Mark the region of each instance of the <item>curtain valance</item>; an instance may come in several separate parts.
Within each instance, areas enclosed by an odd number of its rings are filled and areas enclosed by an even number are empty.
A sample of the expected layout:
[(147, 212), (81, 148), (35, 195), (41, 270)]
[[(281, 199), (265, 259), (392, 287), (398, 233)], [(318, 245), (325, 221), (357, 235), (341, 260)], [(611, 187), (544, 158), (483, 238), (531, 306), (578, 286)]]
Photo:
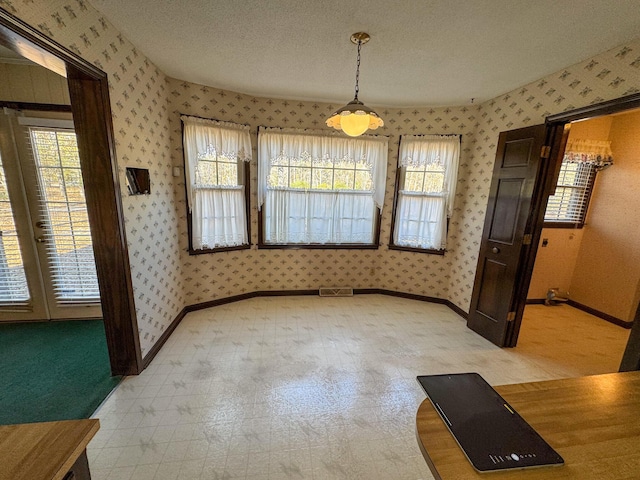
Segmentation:
[(563, 161), (571, 163), (579, 163), (592, 164), (599, 170), (604, 168), (613, 164), (613, 159), (610, 141), (605, 141), (581, 139), (569, 139), (566, 146)]
[(445, 165), (447, 158), (455, 158), (459, 157), (460, 139), (458, 135), (402, 135), (402, 149), (399, 161), (400, 166), (423, 166), (436, 164)]
[(267, 185), (267, 180), (272, 162), (283, 157), (297, 159), (305, 157), (314, 160), (365, 162), (371, 166), (374, 202), (381, 210), (384, 200), (384, 194), (385, 190), (388, 146), (388, 138), (379, 136), (363, 136), (356, 139), (310, 130), (304, 130), (269, 128), (260, 128), (258, 139), (258, 169), (259, 173), (258, 190), (258, 202), (261, 207), (266, 197)]
[(447, 198), (447, 216), (452, 216), (455, 191), (457, 181), (460, 150), (460, 135), (403, 135), (400, 142), (399, 166), (423, 167), (433, 165), (438, 165), (444, 167), (444, 178), (443, 193)]
[(187, 198), (190, 212), (193, 205), (193, 192), (195, 185), (198, 160), (205, 157), (210, 159), (219, 156), (227, 158), (234, 158), (240, 161), (250, 162), (252, 154), (249, 126), (183, 115), (181, 119), (183, 123), (183, 145), (185, 160), (185, 173), (187, 185)]

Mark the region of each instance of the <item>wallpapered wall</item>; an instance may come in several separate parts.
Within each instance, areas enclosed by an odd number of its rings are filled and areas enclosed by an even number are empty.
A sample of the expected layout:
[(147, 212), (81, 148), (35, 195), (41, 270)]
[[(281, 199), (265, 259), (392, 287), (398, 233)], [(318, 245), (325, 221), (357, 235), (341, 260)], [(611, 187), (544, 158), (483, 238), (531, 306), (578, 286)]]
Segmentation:
[[(337, 105), (258, 98), (167, 78), (85, 0), (49, 0), (45, 3), (31, 0), (0, 0), (0, 6), (101, 68), (109, 75), (118, 163), (121, 176), (125, 166), (149, 167), (153, 182), (151, 197), (123, 197), (136, 306), (143, 354), (147, 352), (183, 306), (254, 290), (304, 289), (335, 285), (362, 288), (374, 287), (445, 298), (467, 311), (469, 307), (497, 140), (500, 131), (541, 123), (551, 114), (640, 91), (640, 41), (634, 41), (477, 106), (429, 108), (379, 109), (387, 125), (376, 133), (391, 136), (387, 188), (379, 250), (254, 250), (195, 256), (186, 255), (186, 209), (184, 201), (184, 184), (171, 177), (171, 167), (182, 165), (179, 112), (252, 125), (322, 128), (324, 118)], [(448, 254), (440, 256), (392, 251), (387, 250), (398, 138), (402, 134), (454, 133), (463, 135), (462, 155), (454, 214), (450, 226)], [(257, 239), (256, 201), (252, 199), (252, 241)], [(252, 189), (255, 193), (255, 161), (252, 165)]]
[[(50, 0), (44, 1), (22, 0), (0, 0), (0, 6), (101, 69), (108, 74), (117, 155), (135, 300), (142, 352), (144, 356), (184, 306), (178, 240), (180, 235), (176, 212), (174, 187), (171, 172), (168, 123), (166, 79), (164, 75), (95, 9), (84, 0)], [(152, 195), (129, 197), (125, 191), (124, 170), (126, 166), (149, 168), (152, 180)]]
[[(498, 135), (502, 131), (543, 123), (549, 115), (640, 91), (640, 40), (627, 45), (622, 46), (477, 106), (428, 108), (379, 109), (378, 113), (385, 119), (385, 127), (372, 133), (389, 136), (390, 140), (387, 186), (381, 232), (381, 248), (375, 251), (309, 250), (256, 250), (194, 256), (183, 255), (183, 263), (186, 267), (185, 296), (188, 304), (255, 290), (313, 289), (323, 286), (350, 286), (356, 288), (380, 288), (448, 299), (467, 312), (470, 303)], [(450, 224), (448, 252), (443, 256), (388, 250), (398, 145), (400, 134), (461, 134), (463, 142), (454, 214)], [(309, 128), (322, 128), (326, 117), (339, 105), (253, 97), (169, 78), (172, 158), (174, 165), (182, 165), (179, 114), (188, 114), (251, 125), (255, 149), (257, 126)], [(252, 242), (257, 243), (257, 219), (255, 199), (257, 169), (255, 160), (251, 163), (252, 217)], [(183, 189), (179, 189), (180, 230), (186, 232), (186, 210)], [(187, 248), (187, 238), (184, 234), (181, 241), (182, 252)]]
[[(462, 134), (462, 151), (470, 152), (478, 106), (433, 108), (377, 109), (386, 125), (372, 133), (389, 137), (387, 182), (380, 237), (381, 247), (377, 250), (285, 250), (257, 249), (258, 233), (257, 204), (257, 126), (326, 129), (324, 121), (339, 105), (254, 97), (168, 78), (170, 109), (172, 160), (175, 166), (183, 166), (180, 113), (251, 125), (253, 151), (251, 166), (251, 234), (253, 246), (250, 250), (192, 256), (186, 253), (187, 244), (186, 207), (183, 182), (178, 201), (182, 236), (181, 240), (182, 262), (185, 267), (185, 297), (188, 304), (259, 290), (303, 290), (324, 287), (380, 288), (448, 299), (449, 284), (447, 276), (450, 253), (444, 256), (401, 252), (388, 249), (399, 139), (401, 134)], [(458, 189), (463, 192), (468, 184), (468, 166), (463, 158)]]

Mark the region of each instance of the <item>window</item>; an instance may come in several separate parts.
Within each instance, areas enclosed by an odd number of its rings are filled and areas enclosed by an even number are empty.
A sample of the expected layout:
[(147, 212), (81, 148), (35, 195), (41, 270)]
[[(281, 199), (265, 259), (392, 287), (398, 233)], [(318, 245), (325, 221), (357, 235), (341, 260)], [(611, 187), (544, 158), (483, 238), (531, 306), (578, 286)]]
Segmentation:
[(446, 246), (447, 220), (452, 214), (459, 159), (460, 139), (457, 135), (446, 136), (430, 135), (428, 136), (405, 136), (401, 137), (398, 166), (398, 189), (392, 241), (390, 247), (395, 248), (417, 249), (443, 253)]
[(14, 211), (11, 204), (2, 156), (0, 154), (0, 306), (11, 305), (20, 305), (27, 304), (30, 298), (22, 255), (20, 248), (18, 232), (16, 227)]
[(248, 248), (248, 184), (249, 162), (251, 158), (251, 147), (249, 127), (231, 123), (221, 122), (194, 117), (182, 116), (183, 126), (183, 141), (190, 228), (190, 253), (200, 253), (223, 248)]
[(38, 177), (40, 218), (45, 227), (41, 228), (43, 242), (46, 249), (55, 298), (58, 305), (77, 303), (100, 302), (100, 296), (92, 241), (77, 143), (75, 131), (66, 129), (29, 127), (29, 131), (36, 170)]
[(611, 141), (606, 141), (572, 138), (570, 134), (565, 150), (554, 195), (549, 197), (544, 219), (545, 227), (554, 227), (581, 228), (584, 224), (591, 195), (597, 172), (613, 164)]
[(563, 161), (561, 167), (555, 192), (548, 200), (544, 221), (552, 226), (566, 226), (571, 228), (584, 225), (589, 201), (596, 174), (596, 168), (594, 164)]
[(356, 139), (322, 133), (288, 129), (264, 128), (259, 131), (259, 203), (263, 217), (263, 245), (303, 244), (308, 245), (373, 245), (377, 243), (375, 236), (377, 222), (384, 198), (388, 143), (387, 138), (369, 136)]

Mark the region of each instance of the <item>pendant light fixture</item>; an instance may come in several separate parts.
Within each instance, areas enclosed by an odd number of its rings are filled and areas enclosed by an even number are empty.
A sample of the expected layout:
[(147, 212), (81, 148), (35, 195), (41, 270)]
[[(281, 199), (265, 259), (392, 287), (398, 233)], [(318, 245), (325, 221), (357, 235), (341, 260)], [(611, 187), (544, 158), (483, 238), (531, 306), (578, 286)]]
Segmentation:
[(383, 121), (377, 114), (377, 113), (359, 101), (358, 97), (359, 89), (359, 75), (361, 46), (369, 41), (370, 37), (366, 32), (358, 32), (351, 35), (351, 42), (357, 45), (357, 66), (356, 71), (355, 94), (354, 99), (346, 105), (333, 113), (326, 121), (327, 126), (343, 131), (348, 135), (354, 137), (361, 135), (369, 129), (373, 130), (384, 125)]

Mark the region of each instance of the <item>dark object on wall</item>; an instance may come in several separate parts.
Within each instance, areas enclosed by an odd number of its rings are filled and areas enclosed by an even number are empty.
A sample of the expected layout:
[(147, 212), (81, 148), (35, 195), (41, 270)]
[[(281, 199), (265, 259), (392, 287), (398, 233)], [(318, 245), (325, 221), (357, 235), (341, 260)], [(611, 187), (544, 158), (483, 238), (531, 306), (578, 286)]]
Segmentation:
[(135, 168), (131, 167), (126, 167), (126, 177), (128, 190), (130, 195), (137, 195), (150, 194), (150, 177), (148, 169)]

